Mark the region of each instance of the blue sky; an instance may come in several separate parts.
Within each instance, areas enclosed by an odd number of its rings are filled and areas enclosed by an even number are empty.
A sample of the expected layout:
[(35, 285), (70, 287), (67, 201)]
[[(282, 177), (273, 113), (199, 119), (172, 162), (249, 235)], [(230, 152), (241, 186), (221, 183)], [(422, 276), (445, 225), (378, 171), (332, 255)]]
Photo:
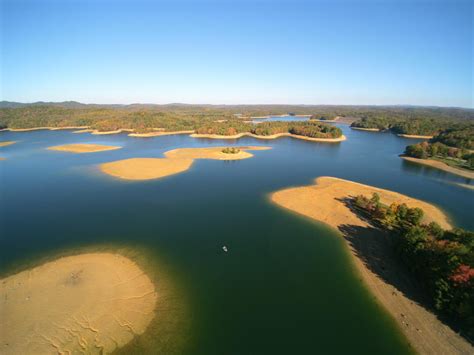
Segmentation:
[(473, 107), (473, 2), (453, 0), (410, 1), (406, 0), (353, 1), (178, 1), (76, 1), (72, 0), (52, 1), (1, 0), (1, 86), (0, 99), (20, 102), (75, 100), (88, 103), (168, 103), (173, 102), (227, 104), (249, 103), (332, 104), (407, 104)]

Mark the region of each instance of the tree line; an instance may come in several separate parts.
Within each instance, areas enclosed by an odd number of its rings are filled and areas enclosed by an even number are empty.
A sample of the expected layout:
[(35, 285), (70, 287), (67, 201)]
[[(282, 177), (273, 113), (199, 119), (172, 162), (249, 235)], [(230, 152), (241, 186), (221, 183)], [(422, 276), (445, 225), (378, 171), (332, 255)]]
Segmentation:
[(474, 337), (474, 233), (458, 228), (450, 230), (443, 230), (435, 221), (428, 224), (422, 224), (424, 212), (421, 208), (411, 208), (404, 204), (393, 203), (389, 206), (382, 204), (379, 195), (374, 193), (370, 199), (362, 195), (357, 196), (351, 201), (356, 210), (373, 222), (378, 227), (390, 232), (393, 238), (395, 251), (399, 257), (419, 283), (431, 302), (432, 306), (439, 314), (451, 318), (472, 340)]

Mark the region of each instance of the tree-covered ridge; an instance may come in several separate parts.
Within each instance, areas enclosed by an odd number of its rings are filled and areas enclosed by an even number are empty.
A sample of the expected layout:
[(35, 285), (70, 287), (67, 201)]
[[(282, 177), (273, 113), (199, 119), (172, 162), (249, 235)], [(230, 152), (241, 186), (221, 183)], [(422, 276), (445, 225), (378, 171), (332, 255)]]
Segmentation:
[(458, 131), (471, 130), (474, 128), (474, 122), (456, 120), (451, 118), (430, 118), (408, 117), (404, 118), (390, 117), (372, 117), (370, 118), (363, 118), (352, 123), (351, 126), (358, 128), (367, 128), (383, 130), (389, 130), (398, 134), (433, 136), (437, 135), (449, 129)]
[(467, 149), (474, 150), (474, 124), (473, 124), (462, 127), (449, 128), (432, 138), (431, 142), (439, 142), (444, 144), (448, 146)]
[(413, 274), (431, 301), (432, 305), (438, 312), (451, 318), (467, 333), (470, 338), (474, 337), (474, 233), (463, 229), (444, 230), (436, 223), (422, 224), (423, 210), (416, 208), (410, 208), (404, 204), (393, 203), (389, 206), (382, 204), (379, 195), (375, 193), (370, 200), (361, 194), (352, 200), (353, 207), (379, 227), (390, 232), (394, 240), (394, 247), (401, 260)]
[(216, 120), (229, 119), (248, 119), (253, 116), (278, 115), (292, 113), (299, 115), (310, 115), (314, 117), (332, 120), (336, 117), (351, 117), (364, 119), (364, 125), (370, 126), (376, 122), (383, 129), (388, 127), (389, 122), (405, 119), (431, 119), (443, 121), (460, 121), (474, 119), (474, 110), (453, 108), (406, 107), (394, 106), (359, 106), (311, 105), (197, 105), (175, 104), (160, 105), (144, 104), (120, 105), (88, 105), (75, 102), (51, 103), (42, 102), (31, 104), (25, 104), (6, 102), (0, 102), (0, 125), (4, 127), (17, 128), (28, 128), (44, 126), (52, 126), (56, 127), (65, 126), (88, 125), (94, 128), (109, 130), (121, 126), (120, 128), (133, 128), (140, 131), (150, 128), (155, 128), (159, 125), (163, 128), (170, 129), (174, 127), (185, 129), (191, 126), (190, 121)]
[(252, 124), (237, 120), (230, 120), (223, 122), (210, 122), (200, 127), (196, 128), (196, 133), (200, 134), (223, 135), (227, 135), (229, 136), (241, 133), (249, 133), (261, 136), (269, 136), (282, 133), (288, 133), (315, 138), (340, 138), (343, 132), (337, 127), (323, 123), (311, 121), (301, 121), (291, 122), (281, 121), (265, 122), (258, 124)]

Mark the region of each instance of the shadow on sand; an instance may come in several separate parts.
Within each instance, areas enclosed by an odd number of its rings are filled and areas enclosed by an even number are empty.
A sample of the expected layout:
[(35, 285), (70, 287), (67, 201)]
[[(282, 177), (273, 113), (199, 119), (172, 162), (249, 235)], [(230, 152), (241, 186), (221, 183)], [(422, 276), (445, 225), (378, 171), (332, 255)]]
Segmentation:
[(429, 298), (422, 290), (419, 283), (400, 259), (395, 250), (395, 234), (392, 234), (373, 224), (372, 220), (360, 210), (353, 206), (351, 197), (338, 200), (343, 203), (355, 214), (369, 225), (369, 227), (363, 227), (355, 225), (345, 224), (339, 226), (339, 230), (347, 241), (354, 253), (364, 264), (369, 270), (375, 274), (386, 283), (394, 287), (396, 290), (393, 295), (396, 296), (397, 292), (402, 294), (412, 302), (435, 314), (438, 319), (443, 323), (459, 334), (470, 343), (474, 345), (474, 340), (460, 333), (459, 327), (453, 320), (443, 317), (436, 313), (430, 302)]

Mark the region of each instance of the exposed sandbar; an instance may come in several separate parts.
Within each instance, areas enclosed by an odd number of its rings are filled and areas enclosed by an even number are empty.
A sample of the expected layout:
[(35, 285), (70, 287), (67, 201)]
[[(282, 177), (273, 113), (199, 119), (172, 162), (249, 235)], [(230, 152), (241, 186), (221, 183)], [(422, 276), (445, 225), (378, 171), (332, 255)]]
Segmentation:
[(189, 169), (193, 163), (193, 159), (177, 159), (155, 158), (133, 158), (101, 164), (100, 169), (102, 172), (115, 177), (128, 180), (145, 180), (161, 178), (183, 172)]
[(16, 141), (4, 141), (0, 142), (0, 147), (5, 147), (16, 143)]
[(420, 159), (401, 155), (401, 158), (408, 161), (427, 166), (438, 169), (443, 171), (470, 179), (474, 179), (474, 171), (470, 171), (449, 166), (448, 164), (436, 160), (430, 159)]
[(164, 154), (167, 158), (174, 159), (204, 159), (227, 160), (235, 160), (246, 159), (254, 156), (246, 150), (266, 150), (271, 149), (271, 147), (255, 146), (246, 146), (244, 147), (235, 147), (241, 150), (236, 154), (229, 153), (225, 153), (221, 151), (227, 147), (194, 148), (184, 148), (176, 149), (168, 151)]
[(0, 327), (0, 354), (47, 354), (86, 353), (90, 354), (109, 353), (131, 341), (135, 336), (143, 333), (154, 317), (157, 298), (154, 286), (149, 277), (131, 260), (118, 254), (106, 253), (91, 253), (61, 258), (5, 278), (0, 281), (1, 322)]
[(187, 134), (191, 134), (195, 131), (191, 130), (184, 130), (182, 131), (160, 131), (144, 133), (131, 133), (127, 136), (134, 137), (144, 137), (142, 138), (151, 137), (163, 136), (172, 135)]
[(433, 138), (433, 136), (427, 135), (419, 135), (401, 134), (397, 134), (397, 136), (406, 138), (421, 139), (429, 139)]
[(351, 126), (350, 128), (356, 130), (364, 131), (375, 132), (381, 132), (381, 130), (377, 128), (369, 128), (355, 127)]
[(448, 219), (440, 209), (428, 203), (394, 192), (340, 179), (328, 177), (316, 178), (316, 185), (290, 188), (275, 192), (270, 196), (273, 202), (285, 208), (331, 226), (342, 233), (349, 247), (355, 265), (366, 285), (392, 316), (416, 351), (422, 354), (464, 354), (473, 353), (473, 348), (469, 343), (440, 321), (437, 317), (422, 306), (405, 295), (400, 289), (417, 289), (404, 276), (405, 270), (399, 263), (390, 244), (390, 237), (369, 225), (367, 221), (361, 219), (344, 203), (345, 199), (361, 194), (370, 197), (375, 191), (379, 194), (383, 203), (405, 203), (409, 206), (422, 208), (425, 212), (424, 222), (436, 221), (445, 229), (451, 228)]
[(121, 147), (117, 146), (111, 146), (95, 144), (65, 144), (67, 145), (53, 146), (46, 149), (50, 150), (63, 151), (67, 152), (78, 153), (88, 153), (106, 151), (121, 149)]

